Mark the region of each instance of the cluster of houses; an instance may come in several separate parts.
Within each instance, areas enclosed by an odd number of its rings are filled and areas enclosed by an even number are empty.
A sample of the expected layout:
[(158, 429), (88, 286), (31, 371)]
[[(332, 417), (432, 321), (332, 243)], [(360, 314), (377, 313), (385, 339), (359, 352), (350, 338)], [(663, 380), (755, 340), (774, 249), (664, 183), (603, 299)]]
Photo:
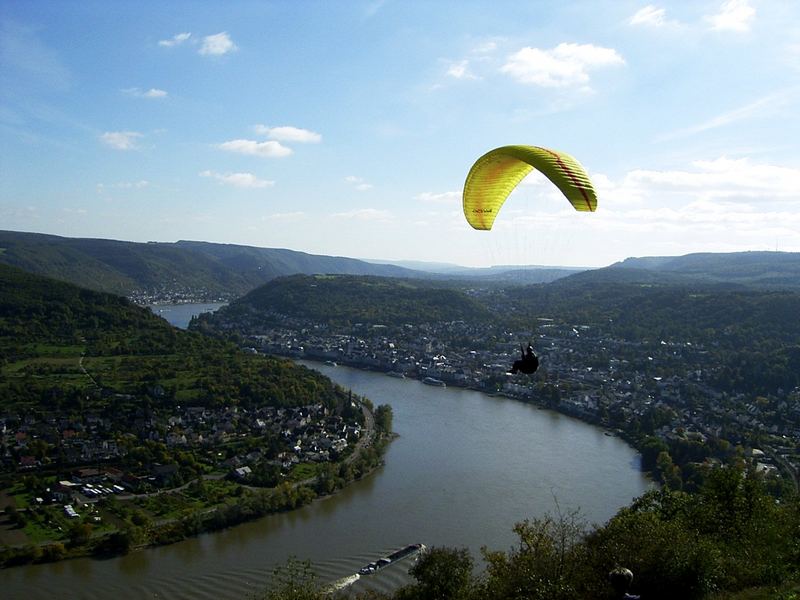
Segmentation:
[(183, 287), (173, 283), (145, 289), (136, 289), (127, 294), (128, 299), (141, 306), (150, 306), (162, 304), (222, 303), (230, 301), (233, 296), (212, 291), (204, 287)]
[[(0, 419), (0, 441), (2, 445), (4, 470), (33, 471), (59, 462), (59, 468), (82, 465), (99, 465), (93, 469), (74, 469), (73, 486), (66, 483), (56, 490), (71, 498), (77, 493), (89, 498), (104, 494), (103, 487), (118, 493), (123, 489), (134, 492), (149, 488), (169, 485), (179, 469), (176, 464), (152, 464), (135, 474), (115, 467), (127, 465), (126, 456), (145, 441), (160, 442), (169, 450), (182, 451), (192, 449), (199, 460), (207, 460), (213, 468), (225, 470), (240, 478), (246, 478), (249, 469), (264, 461), (288, 470), (297, 463), (332, 461), (365, 433), (356, 421), (350, 422), (321, 404), (297, 407), (266, 407), (250, 410), (236, 406), (214, 408), (189, 406), (168, 411), (136, 410), (132, 415), (117, 415), (86, 413), (68, 419), (51, 414), (3, 415)], [(267, 435), (277, 440), (281, 450), (273, 455), (258, 444)], [(229, 448), (250, 448), (232, 455)]]

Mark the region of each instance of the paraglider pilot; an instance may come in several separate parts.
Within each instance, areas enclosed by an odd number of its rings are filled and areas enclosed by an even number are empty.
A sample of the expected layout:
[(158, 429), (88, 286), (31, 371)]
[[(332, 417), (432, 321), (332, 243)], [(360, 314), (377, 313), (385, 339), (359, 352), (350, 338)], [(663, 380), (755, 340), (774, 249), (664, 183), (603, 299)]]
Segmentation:
[(511, 374), (516, 374), (519, 372), (529, 375), (535, 373), (539, 365), (538, 357), (534, 353), (530, 341), (526, 350), (522, 345), (520, 346), (521, 354), (521, 359), (514, 362), (514, 363), (510, 371)]

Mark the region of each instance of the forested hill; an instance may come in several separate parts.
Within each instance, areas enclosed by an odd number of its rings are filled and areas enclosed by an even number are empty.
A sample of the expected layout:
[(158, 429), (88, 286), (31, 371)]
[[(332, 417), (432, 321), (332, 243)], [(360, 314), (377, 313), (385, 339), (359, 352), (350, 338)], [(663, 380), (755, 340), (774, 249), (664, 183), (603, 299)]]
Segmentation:
[(762, 291), (707, 284), (614, 282), (587, 281), (579, 278), (569, 278), (549, 284), (508, 290), (507, 296), (514, 309), (515, 318), (530, 319), (537, 316), (554, 318), (564, 322), (593, 325), (627, 340), (693, 338), (703, 335), (713, 338), (718, 345), (746, 348), (754, 348), (767, 339), (770, 345), (797, 345), (800, 340), (800, 293), (791, 291)]
[(397, 266), (373, 264), (349, 258), (314, 255), (296, 251), (202, 242), (181, 241), (174, 243), (140, 243), (102, 239), (70, 238), (32, 233), (0, 231), (0, 262), (21, 268), (27, 271), (93, 289), (123, 295), (131, 295), (133, 291), (183, 290), (196, 297), (239, 296), (278, 276), (300, 273), (310, 274), (321, 273), (365, 274), (398, 277), (427, 275)]
[(120, 296), (83, 289), (0, 264), (0, 408), (7, 410), (23, 407), (42, 410), (79, 411), (91, 407), (101, 410), (108, 409), (115, 396), (124, 395), (133, 408), (142, 406), (163, 407), (182, 405), (227, 406), (299, 405), (320, 402), (332, 405), (343, 401), (343, 393), (324, 376), (284, 360), (250, 355), (231, 344), (174, 328), (148, 309), (136, 306)]
[(164, 320), (155, 316), (149, 309), (135, 306), (123, 297), (82, 288), (74, 285), (33, 274), (11, 266), (0, 264), (0, 342), (4, 348), (34, 343), (63, 344), (94, 343), (98, 338), (106, 336), (117, 336), (130, 342), (140, 337), (147, 339), (151, 348), (156, 338), (176, 338), (176, 330)]
[(673, 257), (656, 257), (630, 258), (605, 268), (572, 275), (572, 279), (588, 282), (605, 282), (624, 281), (675, 283), (715, 283), (733, 285), (754, 289), (783, 289), (800, 290), (800, 253), (782, 252), (740, 252), (736, 253), (699, 253)]
[(245, 315), (269, 313), (339, 325), (360, 323), (391, 325), (437, 323), (460, 320), (479, 323), (490, 319), (490, 310), (464, 292), (446, 285), (416, 280), (350, 276), (314, 276), (297, 275), (277, 279), (255, 290), (220, 310), (220, 318), (235, 319)]

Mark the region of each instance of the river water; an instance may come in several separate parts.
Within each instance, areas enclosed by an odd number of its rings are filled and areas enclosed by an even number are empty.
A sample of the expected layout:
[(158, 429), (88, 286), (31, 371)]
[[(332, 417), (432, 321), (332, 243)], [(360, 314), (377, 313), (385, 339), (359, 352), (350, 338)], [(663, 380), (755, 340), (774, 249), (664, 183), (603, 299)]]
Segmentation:
[[(248, 597), (263, 589), (268, 574), (291, 555), (312, 562), (321, 582), (331, 582), (356, 572), (361, 566), (404, 545), (420, 542), (430, 546), (468, 547), (478, 558), (480, 546), (506, 550), (516, 542), (511, 527), (522, 519), (578, 509), (589, 523), (601, 523), (652, 486), (639, 470), (639, 455), (622, 441), (580, 421), (522, 403), (462, 389), (431, 387), (414, 380), (394, 379), (381, 374), (305, 362), (342, 385), (370, 398), (376, 404), (392, 404), (397, 437), (386, 454), (386, 465), (337, 494), (290, 513), (275, 515), (217, 533), (204, 535), (174, 545), (135, 552), (127, 556), (106, 560), (80, 559), (53, 564), (21, 567), (0, 571), (0, 589), (4, 598), (43, 598), (129, 599), (152, 598), (220, 599)], [(409, 580), (408, 559), (356, 582), (351, 589), (392, 590)]]
[(162, 304), (148, 305), (153, 313), (165, 319), (173, 325), (185, 330), (193, 317), (206, 312), (213, 312), (226, 305), (223, 303), (187, 303), (183, 304)]

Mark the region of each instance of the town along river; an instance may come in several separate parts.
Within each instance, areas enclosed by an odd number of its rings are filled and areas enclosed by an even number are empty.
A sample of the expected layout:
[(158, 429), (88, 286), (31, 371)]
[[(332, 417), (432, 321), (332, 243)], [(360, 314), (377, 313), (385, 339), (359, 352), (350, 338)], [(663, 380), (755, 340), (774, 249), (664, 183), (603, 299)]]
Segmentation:
[[(339, 493), (294, 512), (277, 515), (168, 546), (138, 551), (123, 557), (106, 560), (80, 559), (53, 564), (18, 567), (0, 571), (0, 589), (4, 598), (32, 600), (39, 598), (136, 599), (148, 598), (195, 599), (243, 598), (262, 589), (267, 575), (290, 556), (310, 560), (324, 583), (355, 573), (361, 566), (408, 544), (421, 543), (431, 546), (468, 547), (477, 557), (481, 546), (506, 550), (517, 541), (511, 529), (516, 522), (546, 514), (579, 508), (588, 522), (603, 522), (651, 486), (639, 470), (639, 456), (624, 442), (582, 422), (520, 402), (455, 388), (442, 388), (343, 367), (306, 363), (346, 387), (371, 399), (375, 405), (391, 403), (398, 438), (391, 443), (383, 467)], [(355, 582), (353, 589), (391, 590), (408, 580), (409, 558)]]

